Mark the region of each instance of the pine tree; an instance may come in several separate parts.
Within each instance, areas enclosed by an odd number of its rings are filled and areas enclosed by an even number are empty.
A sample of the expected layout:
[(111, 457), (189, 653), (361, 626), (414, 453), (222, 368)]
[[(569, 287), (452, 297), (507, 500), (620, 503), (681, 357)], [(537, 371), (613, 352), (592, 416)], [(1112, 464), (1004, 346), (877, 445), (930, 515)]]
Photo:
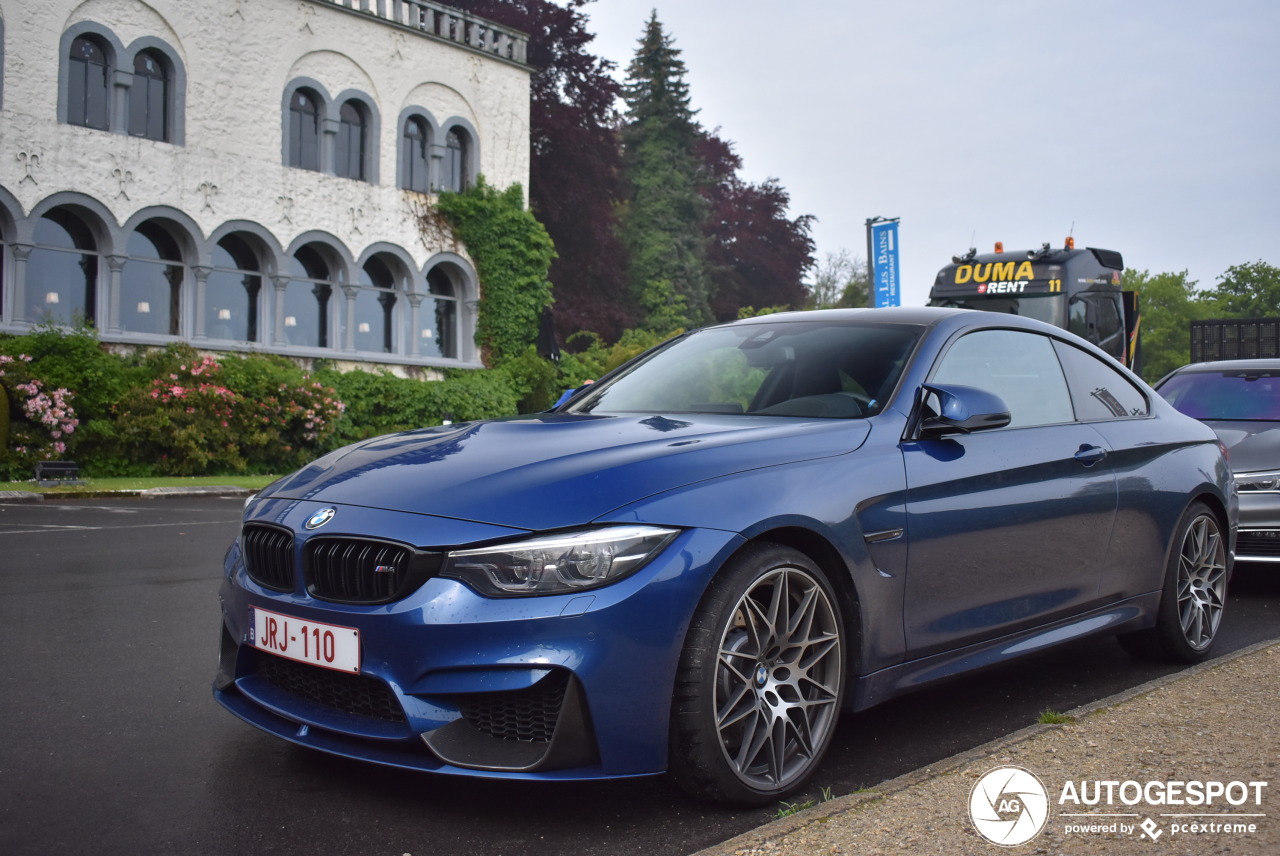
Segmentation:
[[(707, 240), (705, 234), (709, 206), (700, 192), (703, 176), (696, 148), (700, 134), (690, 102), (685, 66), (654, 12), (629, 69), (623, 93), (628, 109), (622, 135), (624, 173), (630, 192), (621, 214), (620, 235), (629, 257), (628, 280), (632, 297), (649, 310), (652, 326), (655, 301), (676, 307), (683, 298), (683, 319), (694, 326), (711, 321), (711, 285), (706, 269)], [(669, 323), (671, 312), (659, 313)]]

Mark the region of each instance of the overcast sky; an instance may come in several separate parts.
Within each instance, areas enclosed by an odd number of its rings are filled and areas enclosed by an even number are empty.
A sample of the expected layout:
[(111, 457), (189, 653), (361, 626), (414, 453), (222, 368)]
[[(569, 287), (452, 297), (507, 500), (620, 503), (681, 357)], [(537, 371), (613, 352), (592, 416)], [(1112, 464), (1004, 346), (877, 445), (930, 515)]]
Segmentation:
[(938, 268), (972, 245), (987, 252), (998, 239), (1010, 250), (1060, 244), (1073, 229), (1078, 245), (1120, 250), (1128, 267), (1158, 272), (1185, 270), (1204, 287), (1213, 285), (1228, 266), (1260, 259), (1280, 266), (1280, 3), (1270, 0), (879, 0), (600, 0), (585, 7), (596, 54), (615, 61), (621, 79), (653, 9), (686, 62), (694, 107), (702, 124), (735, 143), (750, 182), (776, 177), (792, 196), (792, 215), (813, 214), (817, 258), (844, 248), (865, 257), (865, 220), (872, 216), (899, 217), (904, 305), (922, 305)]

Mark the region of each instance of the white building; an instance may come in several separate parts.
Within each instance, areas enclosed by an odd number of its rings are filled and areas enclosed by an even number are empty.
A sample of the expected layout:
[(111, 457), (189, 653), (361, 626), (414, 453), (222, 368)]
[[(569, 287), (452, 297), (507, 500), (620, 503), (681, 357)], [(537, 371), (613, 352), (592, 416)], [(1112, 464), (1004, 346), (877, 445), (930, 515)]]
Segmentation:
[(479, 286), (466, 250), (417, 222), (436, 188), (460, 189), (481, 174), (498, 188), (529, 181), (529, 81), (524, 35), (422, 0), (0, 0), (0, 331), (20, 333), (38, 324), (91, 321), (102, 341), (147, 346), (183, 340), (206, 350), (249, 351), (416, 368), (480, 365), (474, 335)]

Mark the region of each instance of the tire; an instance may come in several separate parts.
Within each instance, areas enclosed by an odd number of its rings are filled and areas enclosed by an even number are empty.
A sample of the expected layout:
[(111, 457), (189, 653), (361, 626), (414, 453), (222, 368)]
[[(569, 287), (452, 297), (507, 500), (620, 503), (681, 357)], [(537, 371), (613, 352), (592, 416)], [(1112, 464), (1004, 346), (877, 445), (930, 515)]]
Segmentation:
[(795, 551), (772, 543), (745, 547), (716, 577), (696, 611), (681, 655), (673, 701), (668, 767), (674, 780), (692, 796), (715, 802), (743, 806), (764, 806), (794, 793), (808, 781), (821, 762), (834, 733), (843, 698), (847, 655), (847, 635), (835, 592), (825, 575), (810, 559)]
[(1118, 637), (1122, 646), (1134, 656), (1180, 663), (1195, 663), (1208, 659), (1219, 629), (1225, 603), (1229, 571), (1225, 540), (1218, 517), (1204, 503), (1194, 502), (1183, 514), (1170, 549), (1163, 589), (1155, 627)]

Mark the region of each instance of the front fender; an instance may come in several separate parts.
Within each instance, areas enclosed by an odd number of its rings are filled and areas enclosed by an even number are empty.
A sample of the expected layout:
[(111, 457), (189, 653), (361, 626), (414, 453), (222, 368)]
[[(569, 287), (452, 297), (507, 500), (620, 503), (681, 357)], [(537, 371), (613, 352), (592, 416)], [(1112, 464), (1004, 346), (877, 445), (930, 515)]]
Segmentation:
[(598, 522), (674, 524), (738, 533), (745, 541), (768, 540), (771, 532), (801, 530), (826, 542), (843, 567), (836, 569), (853, 592), (863, 650), (851, 653), (863, 673), (901, 662), (905, 645), (902, 618), (906, 555), (905, 524), (905, 482), (901, 454), (895, 442), (891, 445), (864, 445), (863, 449), (836, 457), (758, 469), (709, 480), (654, 496), (616, 510)]

